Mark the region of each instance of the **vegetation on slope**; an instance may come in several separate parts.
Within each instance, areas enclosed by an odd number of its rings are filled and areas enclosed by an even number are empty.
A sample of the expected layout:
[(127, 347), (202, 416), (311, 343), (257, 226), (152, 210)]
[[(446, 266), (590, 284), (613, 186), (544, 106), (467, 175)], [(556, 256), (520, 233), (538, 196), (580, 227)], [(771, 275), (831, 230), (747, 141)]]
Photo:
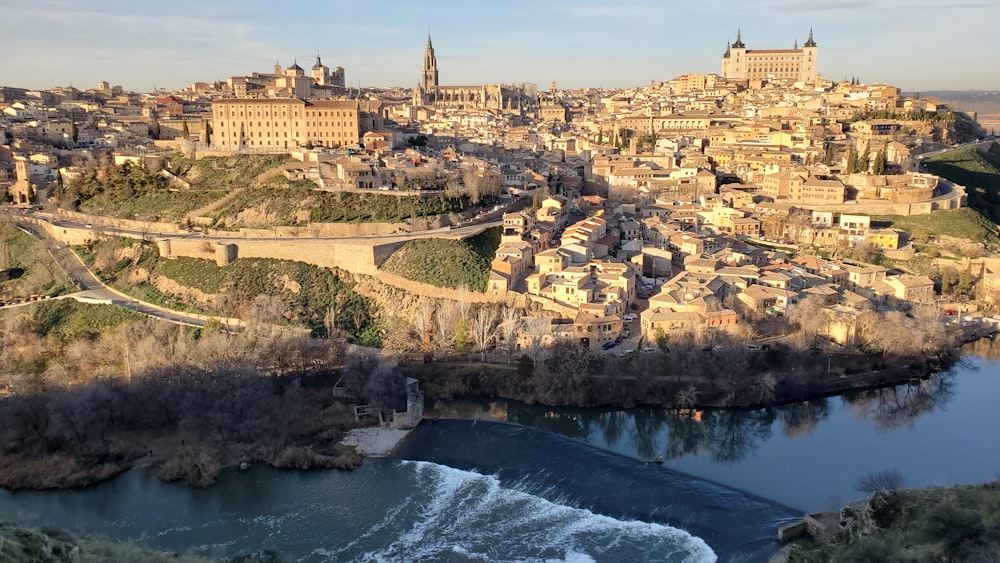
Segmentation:
[(988, 153), (983, 153), (974, 146), (967, 147), (928, 158), (923, 161), (924, 167), (930, 172), (967, 187), (969, 205), (980, 211), (993, 222), (1000, 222), (1000, 146), (993, 144)]
[(929, 243), (941, 236), (947, 236), (964, 239), (989, 246), (996, 246), (1000, 241), (997, 234), (997, 225), (974, 208), (963, 208), (954, 210), (937, 210), (928, 215), (898, 216), (872, 216), (872, 228), (896, 228), (907, 232), (913, 241), (919, 244)]
[(275, 225), (303, 225), (309, 222), (399, 222), (410, 218), (434, 216), (463, 211), (468, 204), (466, 198), (448, 198), (441, 192), (431, 195), (402, 196), (376, 192), (329, 192), (312, 190), (305, 182), (291, 182), (284, 186), (275, 186), (271, 183), (263, 187), (246, 190), (212, 214), (218, 225), (229, 227), (269, 227)]
[(188, 158), (179, 153), (174, 153), (168, 157), (171, 172), (183, 178), (190, 183), (193, 189), (231, 190), (237, 188), (249, 186), (261, 174), (282, 164), (288, 159), (288, 155), (282, 154), (239, 155), (228, 157), (209, 157), (198, 160)]
[(51, 256), (40, 241), (15, 227), (12, 223), (0, 220), (0, 271), (5, 271), (0, 280), (0, 301), (7, 302), (14, 298), (23, 298), (33, 295), (44, 295), (55, 296), (72, 289), (72, 283), (55, 263)]
[(498, 246), (500, 237), (499, 229), (494, 228), (467, 240), (425, 239), (414, 240), (405, 244), (386, 261), (381, 269), (411, 280), (438, 286), (453, 288), (464, 287), (480, 291), (485, 290), (489, 278), (490, 264)]
[(790, 562), (869, 562), (995, 561), (1000, 549), (1000, 481), (983, 485), (876, 493), (863, 507), (846, 507), (841, 514), (841, 526), (831, 545), (818, 545), (804, 540), (792, 551)]
[[(154, 244), (127, 239), (113, 239), (97, 243), (89, 250), (81, 249), (84, 259), (106, 281), (128, 293), (144, 300), (177, 309), (186, 309), (230, 317), (253, 314), (253, 304), (261, 296), (275, 297), (270, 314), (273, 322), (302, 324), (316, 336), (327, 336), (330, 329), (343, 331), (351, 342), (371, 346), (379, 344), (379, 328), (374, 307), (368, 299), (353, 291), (350, 285), (326, 269), (296, 261), (269, 259), (240, 259), (225, 267), (219, 267), (213, 261), (190, 258), (162, 259)], [(185, 288), (192, 288), (215, 297), (211, 302), (196, 302), (189, 295), (163, 292), (151, 282), (161, 275)]]
[(0, 560), (14, 562), (86, 563), (140, 561), (148, 563), (206, 563), (213, 560), (194, 555), (181, 555), (174, 553), (160, 552), (145, 548), (139, 545), (70, 534), (60, 529), (51, 528), (31, 529), (0, 522)]
[(215, 157), (195, 161), (174, 154), (169, 159), (171, 173), (192, 184), (190, 189), (173, 187), (167, 178), (141, 165), (128, 162), (91, 169), (81, 178), (70, 181), (56, 190), (61, 207), (88, 213), (130, 219), (155, 221), (181, 219), (191, 212), (221, 198), (233, 188), (249, 186), (259, 174), (280, 164), (288, 158), (284, 155), (241, 155), (223, 158)]

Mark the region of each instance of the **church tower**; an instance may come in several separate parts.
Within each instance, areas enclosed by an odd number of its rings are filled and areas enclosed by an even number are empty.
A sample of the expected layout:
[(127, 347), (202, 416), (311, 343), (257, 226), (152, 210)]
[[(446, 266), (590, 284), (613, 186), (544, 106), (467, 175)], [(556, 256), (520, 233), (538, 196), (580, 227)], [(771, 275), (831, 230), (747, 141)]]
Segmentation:
[(331, 81), (329, 67), (322, 64), (319, 52), (317, 52), (316, 61), (311, 70), (311, 76), (315, 84), (323, 86), (330, 85)]
[(421, 84), (423, 90), (428, 92), (438, 86), (438, 72), (434, 50), (431, 40), (430, 33), (428, 36), (423, 65), (423, 70)]

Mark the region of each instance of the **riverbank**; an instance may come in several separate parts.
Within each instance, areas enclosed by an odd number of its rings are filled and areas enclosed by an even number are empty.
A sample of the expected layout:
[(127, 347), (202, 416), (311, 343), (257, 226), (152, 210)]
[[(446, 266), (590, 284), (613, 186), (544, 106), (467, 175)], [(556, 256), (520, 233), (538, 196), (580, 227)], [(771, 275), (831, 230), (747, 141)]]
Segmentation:
[(826, 561), (894, 561), (913, 560), (942, 561), (995, 561), (1000, 549), (1000, 481), (996, 480), (986, 484), (896, 491), (879, 491), (867, 499), (847, 504), (838, 514), (834, 514), (829, 526), (824, 529), (813, 529), (813, 534), (795, 540), (782, 550), (783, 561), (806, 563)]
[[(189, 554), (182, 554), (157, 551), (129, 543), (98, 539), (84, 535), (72, 534), (57, 528), (32, 529), (0, 521), (0, 561), (12, 562), (43, 561), (50, 563), (70, 563), (108, 561), (141, 561), (147, 563), (209, 563), (216, 560)], [(246, 563), (259, 561), (255, 558), (247, 558)]]
[(410, 431), (378, 427), (350, 429), (340, 443), (345, 446), (354, 447), (359, 454), (368, 457), (389, 457)]
[(405, 364), (408, 375), (419, 380), (427, 398), (431, 400), (451, 400), (458, 397), (500, 398), (550, 406), (579, 407), (626, 407), (645, 406), (687, 409), (763, 408), (819, 399), (851, 392), (887, 387), (926, 377), (948, 369), (960, 358), (960, 348), (952, 347), (927, 356), (887, 357), (845, 352), (797, 351), (779, 345), (769, 349), (749, 353), (743, 348), (740, 361), (734, 363), (732, 351), (672, 348), (669, 355), (660, 352), (633, 354), (624, 358), (575, 358), (576, 352), (558, 351), (555, 356), (537, 362), (526, 356), (505, 364), (472, 361)]

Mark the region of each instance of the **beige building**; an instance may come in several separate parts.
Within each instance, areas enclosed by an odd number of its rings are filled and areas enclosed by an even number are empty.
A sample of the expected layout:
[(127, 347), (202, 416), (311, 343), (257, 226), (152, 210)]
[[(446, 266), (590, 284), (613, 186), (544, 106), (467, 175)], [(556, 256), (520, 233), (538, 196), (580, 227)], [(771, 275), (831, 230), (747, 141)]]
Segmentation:
[(223, 148), (236, 150), (243, 149), (269, 148), (292, 149), (309, 144), (326, 147), (337, 147), (359, 143), (365, 132), (382, 130), (384, 123), (381, 102), (368, 100), (319, 100), (256, 98), (215, 99), (212, 104), (213, 128), (213, 144)]
[(736, 41), (728, 46), (722, 58), (722, 76), (727, 79), (756, 81), (765, 80), (781, 80), (793, 82), (816, 80), (817, 74), (816, 69), (817, 47), (810, 29), (809, 37), (800, 50), (797, 43), (793, 49), (749, 50), (742, 41), (740, 33), (737, 34)]

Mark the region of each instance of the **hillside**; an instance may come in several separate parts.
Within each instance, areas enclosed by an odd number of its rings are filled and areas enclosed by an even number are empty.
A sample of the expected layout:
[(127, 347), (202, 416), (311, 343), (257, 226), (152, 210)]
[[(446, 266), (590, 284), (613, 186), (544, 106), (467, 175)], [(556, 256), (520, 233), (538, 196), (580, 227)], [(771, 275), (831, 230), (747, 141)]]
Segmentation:
[(94, 214), (129, 219), (156, 221), (180, 220), (193, 211), (218, 200), (234, 189), (252, 184), (258, 175), (281, 164), (287, 157), (283, 155), (240, 155), (229, 157), (211, 157), (196, 161), (177, 155), (168, 157), (167, 169), (181, 180), (190, 183), (190, 188), (178, 187), (158, 172), (129, 162), (90, 170), (81, 178), (69, 181), (57, 190), (57, 196), (63, 208)]
[[(74, 535), (59, 529), (51, 528), (32, 529), (7, 523), (0, 523), (0, 561), (17, 562), (84, 563), (138, 561), (150, 563), (207, 563), (215, 560), (193, 555), (185, 555), (156, 551), (134, 544)], [(255, 557), (246, 561), (258, 561)]]
[(980, 211), (993, 222), (1000, 222), (1000, 147), (994, 143), (986, 154), (972, 146), (934, 156), (923, 161), (924, 167), (930, 172), (967, 187), (969, 205)]
[(310, 222), (397, 222), (416, 217), (426, 217), (460, 212), (469, 205), (465, 198), (448, 198), (441, 192), (430, 195), (406, 196), (375, 192), (330, 192), (313, 190), (314, 185), (310, 182), (282, 182), (276, 177), (265, 186), (246, 190), (212, 214), (217, 226), (228, 228), (265, 228), (275, 225), (304, 225)]
[(332, 309), (334, 327), (346, 332), (350, 341), (367, 345), (378, 345), (379, 331), (373, 306), (367, 299), (353, 291), (350, 285), (326, 269), (291, 260), (259, 259), (239, 259), (225, 267), (219, 267), (213, 261), (190, 258), (162, 259), (154, 244), (127, 239), (114, 239), (94, 245), (91, 249), (79, 248), (85, 260), (104, 279), (116, 287), (143, 300), (178, 309), (230, 317), (246, 313), (258, 296), (271, 296), (279, 300), (281, 310), (272, 312), (278, 316), (270, 322), (305, 325), (315, 336), (325, 336), (327, 332), (327, 315)]
[(42, 295), (55, 296), (75, 289), (72, 283), (55, 263), (51, 256), (40, 241), (15, 227), (13, 223), (6, 221), (0, 221), (0, 301), (7, 302), (19, 298), (26, 298), (32, 295)]
[(872, 228), (893, 228), (905, 231), (909, 234), (912, 241), (918, 244), (931, 244), (939, 242), (942, 237), (953, 237), (992, 247), (1000, 246), (1000, 239), (997, 234), (997, 226), (981, 213), (972, 207), (953, 210), (937, 210), (928, 215), (898, 216), (872, 216)]
[(869, 501), (845, 507), (841, 513), (840, 527), (831, 545), (817, 545), (811, 540), (801, 540), (791, 550), (790, 562), (824, 562), (983, 561), (996, 561), (1000, 548), (1000, 481), (983, 485), (876, 493)]
[(386, 271), (411, 280), (442, 287), (457, 288), (463, 286), (476, 291), (485, 291), (489, 279), (490, 263), (499, 245), (500, 234), (499, 229), (494, 228), (470, 239), (460, 241), (441, 239), (421, 239), (408, 242), (393, 254), (381, 268)]

